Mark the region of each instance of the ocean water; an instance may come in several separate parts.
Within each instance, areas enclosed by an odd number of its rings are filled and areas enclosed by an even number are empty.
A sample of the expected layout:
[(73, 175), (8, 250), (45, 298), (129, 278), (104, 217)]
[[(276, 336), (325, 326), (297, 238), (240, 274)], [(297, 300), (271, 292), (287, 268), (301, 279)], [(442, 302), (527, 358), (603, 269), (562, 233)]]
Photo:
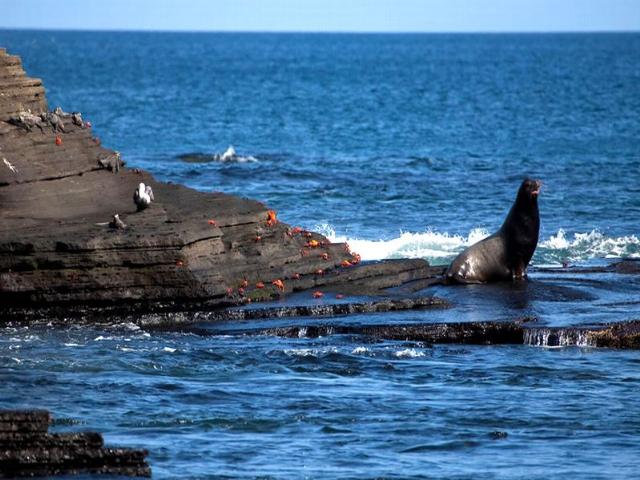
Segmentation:
[[(50, 106), (83, 113), (105, 145), (120, 151), (129, 165), (150, 170), (158, 179), (256, 198), (275, 208), (285, 222), (321, 230), (335, 240), (345, 240), (367, 260), (410, 256), (445, 265), (460, 249), (499, 228), (523, 176), (542, 178), (541, 239), (533, 264), (594, 264), (621, 257), (640, 257), (640, 34), (484, 35), (378, 35), (37, 32), (0, 30), (0, 46), (22, 56), (28, 74), (44, 79)], [(128, 324), (89, 328), (3, 327), (0, 331), (0, 407), (48, 407), (59, 420), (54, 429), (102, 430), (108, 443), (148, 447), (155, 478), (432, 478), (444, 479), (634, 478), (640, 469), (639, 353), (575, 348), (552, 349), (526, 346), (431, 346), (410, 342), (373, 341), (352, 335), (299, 340), (247, 335), (232, 325), (205, 325), (206, 334), (147, 332)], [(638, 277), (623, 280), (608, 274), (565, 277), (539, 272), (526, 287), (493, 286), (435, 290), (459, 306), (451, 311), (394, 313), (334, 319), (341, 322), (384, 323), (503, 319), (535, 314), (544, 326), (640, 319)], [(231, 161), (215, 159), (232, 145), (239, 155)]]
[[(44, 79), (50, 106), (83, 112), (105, 145), (120, 151), (130, 165), (147, 168), (162, 180), (178, 182), (206, 191), (219, 190), (262, 200), (277, 210), (283, 221), (325, 231), (340, 239), (348, 238), (366, 259), (417, 255), (443, 264), (473, 239), (497, 230), (510, 206), (522, 178), (527, 175), (542, 179), (545, 185), (540, 201), (542, 245), (533, 262), (583, 261), (604, 256), (640, 255), (640, 115), (640, 34), (557, 35), (367, 35), (20, 32), (0, 31), (0, 43), (23, 58), (28, 73)], [(231, 144), (240, 155), (255, 157), (256, 162), (183, 163), (180, 154), (222, 154)]]

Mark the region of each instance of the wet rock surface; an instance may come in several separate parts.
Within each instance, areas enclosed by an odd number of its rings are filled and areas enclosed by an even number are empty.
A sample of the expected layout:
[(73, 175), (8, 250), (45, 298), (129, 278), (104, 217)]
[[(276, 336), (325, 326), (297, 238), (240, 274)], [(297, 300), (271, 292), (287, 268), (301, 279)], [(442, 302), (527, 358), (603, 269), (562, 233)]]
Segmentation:
[[(333, 335), (355, 335), (384, 340), (414, 341), (430, 344), (446, 343), (451, 344), (472, 344), (483, 345), (516, 344), (545, 347), (566, 347), (570, 346), (636, 349), (640, 348), (640, 321), (628, 321), (588, 327), (563, 327), (549, 328), (536, 326), (537, 319), (533, 317), (525, 317), (507, 321), (431, 323), (427, 324), (375, 325), (350, 325), (330, 323), (304, 324), (269, 328), (235, 328), (233, 333), (251, 335), (267, 335), (294, 338), (312, 338)], [(207, 335), (226, 334), (230, 331), (217, 332), (214, 326), (209, 328), (193, 328), (187, 329), (193, 333)]]
[(0, 478), (6, 478), (63, 475), (84, 474), (100, 474), (125, 476), (150, 477), (152, 473), (145, 459), (147, 452), (143, 450), (105, 447), (102, 436), (95, 432), (71, 433), (47, 433), (52, 420), (48, 410), (0, 410)]

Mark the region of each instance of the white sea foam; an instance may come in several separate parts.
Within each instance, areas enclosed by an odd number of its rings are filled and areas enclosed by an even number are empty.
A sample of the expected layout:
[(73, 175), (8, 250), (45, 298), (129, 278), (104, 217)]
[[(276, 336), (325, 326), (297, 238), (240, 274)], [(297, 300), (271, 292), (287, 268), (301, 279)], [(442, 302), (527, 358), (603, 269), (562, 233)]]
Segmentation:
[(401, 350), (394, 353), (395, 356), (399, 358), (416, 358), (425, 356), (425, 353), (412, 348), (406, 348), (408, 349)]
[(309, 357), (319, 357), (326, 354), (331, 353), (337, 353), (338, 349), (335, 347), (329, 347), (320, 349), (310, 348), (286, 349), (282, 352), (288, 356)]
[(361, 255), (362, 260), (377, 260), (393, 258), (425, 258), (437, 263), (445, 263), (452, 258), (465, 247), (487, 237), (490, 233), (483, 229), (473, 229), (467, 237), (428, 230), (422, 233), (402, 232), (398, 237), (388, 240), (372, 240), (348, 237), (343, 235), (338, 235), (329, 225), (322, 225), (317, 228), (333, 242), (347, 242), (352, 250)]
[[(318, 225), (317, 229), (324, 234), (333, 242), (347, 242), (353, 252), (360, 254), (363, 260), (377, 260), (397, 258), (423, 258), (435, 265), (445, 265), (465, 248), (488, 236), (489, 232), (484, 229), (473, 229), (467, 236), (457, 235), (429, 230), (422, 232), (401, 232), (398, 237), (387, 240), (364, 239), (337, 234), (330, 225)], [(566, 261), (575, 262), (589, 260), (595, 258), (618, 258), (623, 257), (640, 258), (640, 239), (634, 235), (618, 237), (610, 237), (597, 230), (586, 233), (575, 233), (570, 238), (562, 228), (554, 235), (540, 241), (533, 262), (537, 264), (556, 264)]]
[(216, 161), (225, 162), (233, 162), (240, 163), (251, 162), (255, 162), (258, 160), (252, 156), (246, 156), (238, 155), (236, 151), (231, 144), (224, 153), (214, 155)]
[(640, 258), (640, 239), (634, 235), (630, 235), (619, 237), (609, 237), (597, 230), (586, 233), (575, 233), (568, 239), (565, 230), (561, 229), (556, 234), (541, 242), (538, 247), (545, 260), (550, 263), (565, 260), (573, 262), (596, 258), (618, 258), (623, 257)]
[(317, 350), (311, 349), (286, 349), (285, 348), (284, 353), (289, 356), (297, 356), (304, 357), (313, 356), (313, 357), (317, 356)]

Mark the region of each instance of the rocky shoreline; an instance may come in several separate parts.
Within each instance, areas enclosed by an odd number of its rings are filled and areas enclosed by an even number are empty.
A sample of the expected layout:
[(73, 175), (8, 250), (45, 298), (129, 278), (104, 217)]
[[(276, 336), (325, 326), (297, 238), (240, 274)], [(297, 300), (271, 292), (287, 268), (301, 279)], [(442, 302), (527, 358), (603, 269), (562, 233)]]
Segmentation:
[[(50, 112), (41, 80), (26, 77), (20, 58), (0, 49), (0, 198), (3, 220), (0, 230), (0, 304), (5, 318), (21, 307), (25, 312), (35, 307), (122, 306), (136, 304), (141, 309), (152, 308), (159, 303), (183, 304), (203, 302), (209, 307), (235, 304), (297, 290), (347, 282), (369, 290), (434, 276), (425, 261), (386, 262), (377, 266), (351, 270), (360, 260), (345, 244), (329, 242), (324, 236), (279, 222), (276, 213), (260, 202), (216, 192), (201, 193), (182, 186), (157, 182), (148, 172), (126, 168), (118, 153), (104, 148), (92, 132), (91, 125), (77, 113), (67, 114), (60, 108)], [(141, 182), (152, 187), (156, 200), (146, 209), (137, 212), (131, 196)], [(117, 213), (126, 227), (113, 229), (109, 224)]]
[[(72, 324), (129, 321), (147, 328), (178, 328), (199, 323), (266, 318), (323, 317), (358, 313), (447, 307), (448, 301), (424, 294), (424, 290), (440, 281), (444, 267), (432, 267), (425, 260), (404, 259), (365, 263), (343, 243), (332, 243), (322, 235), (280, 222), (276, 213), (260, 202), (216, 192), (202, 193), (179, 185), (157, 182), (147, 171), (127, 168), (119, 153), (103, 147), (92, 132), (92, 125), (77, 112), (67, 114), (60, 108), (50, 111), (41, 80), (26, 77), (20, 58), (0, 49), (0, 201), (3, 221), (0, 227), (0, 321), (5, 324), (13, 322)], [(518, 319), (495, 328), (480, 322), (482, 335), (466, 335), (473, 326), (456, 323), (404, 327), (400, 334), (396, 327), (348, 328), (341, 333), (416, 337), (431, 342), (463, 342), (475, 337), (478, 343), (500, 343), (503, 329), (515, 332), (515, 343), (567, 344), (639, 348), (637, 321), (562, 330), (525, 325)], [(270, 307), (265, 302), (304, 291), (324, 300), (321, 306), (297, 305)], [(148, 208), (138, 211), (133, 201), (133, 193), (141, 182), (153, 188), (154, 200)], [(638, 276), (640, 263), (628, 260), (600, 268), (602, 272)], [(264, 329), (262, 335), (300, 335), (302, 326), (291, 325), (282, 329)], [(340, 328), (318, 324), (305, 332), (341, 332)], [(591, 273), (594, 269), (569, 269), (553, 270), (560, 275)], [(124, 224), (113, 224), (115, 213)]]

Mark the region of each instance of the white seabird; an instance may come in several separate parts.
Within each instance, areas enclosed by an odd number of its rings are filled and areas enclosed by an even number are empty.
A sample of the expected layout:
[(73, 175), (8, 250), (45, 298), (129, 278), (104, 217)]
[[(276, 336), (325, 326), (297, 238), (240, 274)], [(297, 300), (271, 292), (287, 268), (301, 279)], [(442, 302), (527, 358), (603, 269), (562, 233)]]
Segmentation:
[(153, 192), (151, 186), (145, 186), (145, 184), (141, 182), (138, 187), (134, 192), (133, 199), (138, 211), (143, 210), (148, 207), (150, 203), (154, 200)]

